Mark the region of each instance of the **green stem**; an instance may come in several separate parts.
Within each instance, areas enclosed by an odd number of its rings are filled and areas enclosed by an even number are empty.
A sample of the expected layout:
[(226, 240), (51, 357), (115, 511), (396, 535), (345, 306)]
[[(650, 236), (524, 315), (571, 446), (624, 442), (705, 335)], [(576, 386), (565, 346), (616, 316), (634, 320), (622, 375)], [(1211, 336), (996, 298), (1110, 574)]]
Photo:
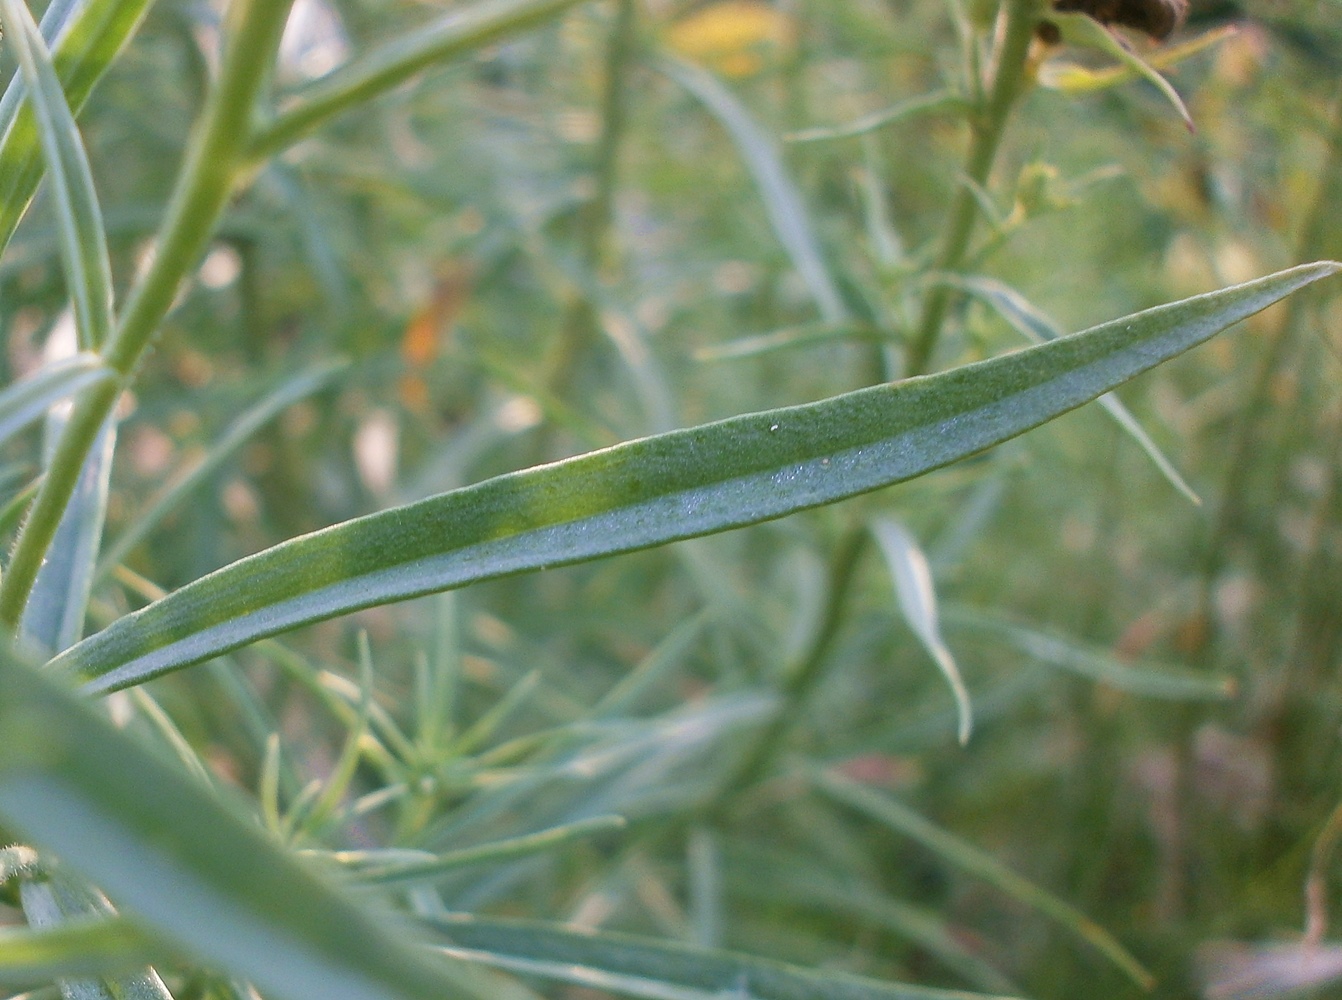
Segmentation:
[[(624, 138), (629, 96), (628, 74), (635, 45), (636, 9), (633, 0), (619, 0), (607, 47), (601, 111), (602, 128), (594, 158), (594, 195), (579, 214), (577, 238), (583, 265), (591, 281), (598, 282), (608, 247), (618, 169), (619, 151)], [(583, 286), (568, 290), (569, 297), (555, 342), (547, 362), (544, 383), (547, 392), (562, 399), (578, 360), (599, 331), (598, 310)]]
[[(1296, 294), (1286, 301), (1280, 324), (1273, 330), (1247, 403), (1241, 410), (1231, 452), (1232, 458), (1221, 493), (1221, 506), (1209, 543), (1202, 571), (1202, 618), (1210, 626), (1216, 617), (1211, 614), (1212, 592), (1226, 560), (1231, 536), (1237, 531), (1243, 516), (1244, 498), (1251, 494), (1245, 485), (1250, 475), (1262, 462), (1261, 431), (1273, 407), (1272, 386), (1286, 361), (1309, 305), (1316, 300), (1314, 294)], [(1333, 207), (1342, 202), (1342, 96), (1338, 96), (1326, 162), (1298, 244), (1295, 259), (1304, 261), (1342, 254)], [(1210, 650), (1214, 644), (1209, 642), (1204, 648)]]
[(730, 779), (726, 782), (708, 810), (710, 816), (720, 815), (731, 803), (737, 794), (757, 782), (766, 772), (778, 755), (784, 739), (806, 707), (812, 692), (821, 678), (840, 626), (862, 552), (869, 535), (864, 526), (849, 530), (840, 541), (833, 555), (829, 575), (829, 590), (821, 622), (808, 647), (796, 662), (786, 679), (782, 693), (783, 701), (777, 712), (757, 738)]
[(221, 75), (196, 128), (160, 233), (153, 264), (131, 293), (120, 323), (107, 344), (106, 361), (121, 377), (115, 382), (98, 386), (80, 399), (59, 441), (45, 479), (17, 541), (8, 572), (0, 585), (0, 623), (15, 629), (97, 433), (111, 413), (121, 392), (170, 308), (183, 278), (192, 270), (207, 247), (239, 176), (258, 90), (266, 78), (293, 0), (236, 0), (229, 7), (230, 30)]
[(588, 206), (583, 221), (583, 251), (586, 262), (594, 271), (600, 267), (613, 215), (613, 207), (618, 171), (618, 152), (624, 136), (628, 104), (628, 71), (635, 45), (636, 8), (633, 0), (619, 0), (608, 46), (605, 85), (602, 103), (602, 130), (595, 158), (595, 194)]
[[(975, 193), (986, 185), (1012, 108), (1022, 88), (1027, 54), (1037, 20), (1038, 0), (1004, 0), (1005, 31), (997, 53), (995, 74), (987, 102), (975, 116), (963, 180), (957, 191), (948, 216), (943, 246), (933, 268), (938, 272), (949, 272), (957, 269), (965, 257), (979, 209)], [(911, 376), (926, 372), (951, 301), (952, 288), (938, 284), (927, 293), (921, 320), (907, 357), (905, 374)]]

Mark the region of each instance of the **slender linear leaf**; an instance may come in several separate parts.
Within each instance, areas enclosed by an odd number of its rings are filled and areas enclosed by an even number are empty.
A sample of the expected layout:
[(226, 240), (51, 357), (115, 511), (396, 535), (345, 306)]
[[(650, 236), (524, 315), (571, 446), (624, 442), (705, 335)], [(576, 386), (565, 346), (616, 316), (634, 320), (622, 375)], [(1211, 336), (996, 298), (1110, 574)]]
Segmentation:
[(113, 919), (72, 922), (41, 930), (0, 929), (0, 989), (20, 990), (48, 984), (57, 979), (117, 974), (169, 958), (169, 951), (128, 920)]
[(429, 923), (453, 943), (449, 954), (547, 978), (640, 996), (711, 1000), (734, 997), (756, 1000), (986, 1000), (985, 994), (927, 988), (869, 979), (838, 972), (809, 970), (751, 956), (607, 932), (593, 932), (528, 921), (463, 917), (434, 919)]
[(14, 47), (28, 91), (28, 102), (33, 111), (44, 158), (50, 194), (56, 209), (63, 262), (81, 350), (98, 350), (106, 341), (113, 326), (111, 270), (102, 217), (84, 147), (45, 44), (25, 4), (18, 0), (0, 0), (0, 9), (10, 27)]
[[(43, 563), (19, 623), (20, 634), (49, 656), (69, 647), (81, 637), (93, 580), (93, 569), (102, 538), (116, 435), (114, 418), (108, 419), (86, 459), (74, 492), (55, 535), (47, 560)], [(64, 417), (53, 414), (47, 428), (48, 444), (52, 446), (66, 424)]]
[(726, 86), (707, 70), (687, 61), (665, 56), (658, 67), (704, 104), (727, 130), (753, 176), (770, 221), (781, 243), (808, 287), (823, 320), (830, 324), (845, 323), (849, 318), (848, 311), (835, 284), (813, 231), (803, 198), (788, 174), (777, 146)]
[[(107, 918), (115, 912), (104, 896), (95, 890), (80, 883), (64, 870), (59, 869), (47, 878), (21, 881), (20, 893), (24, 914), (30, 925), (36, 928), (53, 928), (72, 922), (78, 924)], [(104, 977), (61, 978), (60, 987), (65, 1000), (173, 1000), (161, 978), (152, 967), (143, 967)]]
[(546, 466), (507, 475), (290, 540), (210, 574), (121, 620), (58, 657), (52, 665), (102, 691), (122, 688), (297, 626), (353, 610), (516, 573), (599, 558), (776, 518), (912, 478), (999, 443), (1090, 400), (1318, 279), (1337, 272), (1342, 264), (1316, 263), (1123, 318), (1072, 336), (950, 371), (858, 391), (821, 402), (757, 413), (634, 441)]
[[(152, 0), (85, 0), (69, 18), (71, 3), (51, 3), (42, 20), (43, 38), (55, 38), (51, 57), (70, 108), (77, 116), (95, 86), (139, 26)], [(21, 77), (14, 78), (0, 102), (0, 121), (6, 130), (0, 144), (0, 249), (7, 245), (34, 194), (42, 176), (41, 149), (35, 122), (30, 110), (18, 111), (24, 89)]]
[(24, 428), (46, 414), (52, 405), (89, 387), (104, 382), (113, 377), (113, 373), (103, 365), (99, 357), (91, 352), (84, 352), (44, 366), (32, 375), (14, 383), (0, 393), (0, 444)]
[(317, 363), (284, 380), (282, 384), (243, 412), (197, 462), (179, 476), (148, 504), (147, 508), (119, 535), (99, 562), (94, 578), (100, 579), (121, 562), (160, 522), (171, 510), (207, 481), (212, 474), (253, 436), (257, 431), (289, 406), (325, 388), (348, 367), (348, 361), (336, 360)]
[(0, 814), (6, 826), (37, 846), (53, 851), (166, 940), (207, 963), (248, 979), (277, 1000), (452, 1000), (483, 995), (468, 986), (476, 976), (413, 950), (409, 935), (391, 913), (372, 914), (274, 844), (233, 802), (207, 789), (155, 750), (114, 727), (80, 696), (8, 655), (0, 657)]
[(953, 605), (944, 608), (942, 617), (948, 626), (959, 629), (987, 632), (1006, 641), (1025, 654), (1043, 662), (1109, 685), (1118, 690), (1142, 696), (1175, 700), (1226, 700), (1234, 697), (1237, 692), (1236, 679), (1230, 676), (1157, 663), (1126, 663), (1106, 651), (1087, 647), (1042, 629), (1013, 621), (995, 613)]
[(917, 540), (901, 524), (886, 518), (877, 518), (870, 526), (890, 570), (894, 584), (898, 603), (906, 622), (937, 665), (950, 688), (956, 704), (958, 716), (958, 737), (962, 746), (968, 742), (972, 728), (972, 709), (969, 696), (953, 655), (941, 634), (934, 583), (929, 562)]
[(1050, 917), (1104, 955), (1143, 989), (1154, 986), (1154, 978), (1112, 935), (1074, 907), (1019, 875), (988, 854), (928, 820), (892, 797), (832, 773), (818, 772), (812, 776), (816, 787), (831, 798), (918, 842), (947, 862), (988, 882), (1006, 894)]
[[(598, 833), (621, 829), (627, 824), (621, 816), (597, 816), (533, 833), (418, 859), (374, 864), (358, 868), (356, 876), (360, 882), (380, 885), (432, 881), (451, 871), (466, 867), (495, 863), (535, 855)], [(336, 858), (347, 862), (352, 859), (343, 853)]]
[(582, 0), (482, 0), (469, 6), (454, 9), (434, 23), (415, 30), (372, 51), (304, 89), (271, 123), (260, 128), (249, 146), (249, 156), (260, 160), (274, 154), (330, 119), (392, 89), (431, 66), (476, 51), (507, 36), (528, 29), (576, 5)]
[[(940, 279), (980, 299), (991, 307), (1022, 336), (1034, 344), (1056, 339), (1064, 334), (1050, 318), (1038, 309), (1016, 290), (999, 281), (983, 277), (947, 275)], [(1123, 403), (1115, 394), (1104, 394), (1096, 401), (1137, 444), (1171, 485), (1196, 505), (1201, 505), (1201, 499)]]

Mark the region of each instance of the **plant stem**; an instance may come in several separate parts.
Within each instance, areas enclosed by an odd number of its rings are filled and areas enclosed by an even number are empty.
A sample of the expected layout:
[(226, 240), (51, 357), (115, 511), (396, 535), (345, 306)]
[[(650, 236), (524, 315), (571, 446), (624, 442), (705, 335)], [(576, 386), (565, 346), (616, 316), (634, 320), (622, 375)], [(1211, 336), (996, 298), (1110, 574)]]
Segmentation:
[[(1273, 331), (1246, 405), (1241, 410), (1231, 453), (1232, 458), (1221, 493), (1221, 507), (1209, 543), (1202, 571), (1201, 616), (1210, 628), (1215, 618), (1211, 610), (1214, 586), (1227, 558), (1230, 540), (1242, 520), (1247, 481), (1252, 471), (1260, 466), (1265, 453), (1260, 444), (1262, 427), (1272, 409), (1272, 386), (1290, 353), (1289, 349), (1316, 293), (1304, 293), (1291, 296), (1285, 303), (1281, 321)], [(1319, 186), (1307, 216), (1308, 221), (1298, 243), (1295, 259), (1301, 261), (1342, 255), (1342, 247), (1332, 207), (1342, 202), (1342, 95), (1338, 95), (1326, 161), (1321, 172)]]
[(708, 809), (710, 817), (718, 816), (729, 806), (738, 793), (752, 785), (761, 778), (778, 755), (783, 740), (805, 707), (813, 690), (821, 677), (840, 626), (862, 552), (869, 536), (865, 526), (849, 529), (838, 544), (832, 558), (828, 580), (829, 590), (821, 622), (808, 647), (795, 663), (784, 682), (783, 702)]
[[(577, 218), (577, 238), (582, 265), (590, 282), (599, 283), (609, 244), (620, 148), (624, 139), (630, 88), (628, 76), (636, 39), (636, 9), (633, 0), (618, 0), (607, 46), (601, 112), (602, 128), (594, 158), (594, 193)], [(570, 289), (555, 344), (547, 360), (544, 384), (549, 393), (562, 399), (570, 383), (575, 365), (599, 330), (598, 310), (583, 285)]]
[(92, 389), (79, 400), (54, 453), (44, 481), (16, 543), (8, 572), (0, 585), (0, 623), (15, 629), (93, 442), (170, 308), (183, 278), (197, 265), (233, 192), (248, 139), (257, 92), (268, 75), (293, 0), (235, 0), (229, 7), (229, 32), (221, 74), (196, 127), (160, 232), (152, 265), (132, 291), (122, 317), (107, 346), (104, 358), (121, 378)]
[[(934, 265), (935, 272), (955, 271), (964, 259), (979, 209), (974, 192), (986, 185), (1011, 110), (1021, 90), (1029, 46), (1037, 20), (1038, 0), (1004, 0), (1005, 29), (998, 49), (992, 88), (985, 105), (972, 118), (972, 134), (962, 182), (958, 188), (948, 216), (942, 249)], [(930, 289), (925, 299), (921, 321), (907, 356), (905, 375), (910, 376), (925, 373), (938, 340), (953, 290), (942, 284)]]

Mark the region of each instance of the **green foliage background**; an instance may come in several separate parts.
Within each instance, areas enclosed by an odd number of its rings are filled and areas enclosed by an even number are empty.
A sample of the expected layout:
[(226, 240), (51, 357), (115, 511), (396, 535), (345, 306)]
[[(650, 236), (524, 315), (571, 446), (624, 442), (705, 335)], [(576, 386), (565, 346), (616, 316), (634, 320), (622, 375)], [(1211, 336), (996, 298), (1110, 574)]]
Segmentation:
[[(248, 800), (274, 838), (348, 868), (381, 866), (394, 907), (447, 924), (458, 947), (508, 956), (504, 923), (455, 940), (445, 911), (562, 922), (778, 959), (832, 976), (816, 995), (845, 988), (840, 974), (1020, 996), (1197, 996), (1226, 971), (1223, 942), (1298, 941), (1311, 871), (1326, 905), (1336, 882), (1327, 863), (1338, 784), (1342, 559), (1338, 297), (1324, 282), (1124, 388), (1122, 400), (1205, 502), (1191, 505), (1117, 424), (1093, 406), (930, 476), (780, 521), (596, 562), (526, 574), (332, 619), (107, 697), (112, 718)], [(580, 3), (441, 61), (279, 149), (254, 157), (124, 398), (88, 633), (232, 561), (299, 534), (496, 476), (646, 435), (832, 396), (899, 377), (934, 282), (949, 206), (965, 187), (965, 111), (945, 104), (848, 137), (799, 140), (941, 88), (967, 96), (993, 36), (992, 15), (930, 0), (794, 0), (772, 9), (791, 36), (762, 46), (751, 73), (711, 77), (761, 129), (799, 198), (779, 201), (670, 45), (690, 11), (674, 3)], [(1342, 119), (1337, 5), (1302, 3), (1249, 11), (1237, 34), (1169, 71), (1198, 128), (1192, 135), (1149, 83), (1071, 95), (1024, 82), (987, 186), (961, 276), (994, 279), (1069, 332), (1313, 260), (1342, 257)], [(216, 68), (220, 19), (210, 5), (159, 0), (79, 113), (119, 304), (147, 259)], [(31, 373), (69, 298), (49, 184), (0, 257), (4, 381)], [(940, 627), (974, 706), (974, 735), (959, 745), (955, 700), (901, 607), (870, 525), (894, 521), (927, 553), (942, 613)], [(361, 54), (418, 32), (440, 12), (411, 0), (333, 0), (307, 40)], [(1025, 343), (990, 300), (955, 293), (929, 371), (996, 356)], [(747, 973), (678, 979), (612, 941), (646, 996), (718, 996)], [(149, 953), (174, 996), (237, 995), (237, 983), (181, 957), (180, 941)], [(559, 827), (558, 836), (424, 875), (406, 897), (393, 866)], [(12, 534), (42, 456), (37, 433), (10, 441), (1, 468)], [(830, 304), (801, 278), (777, 219), (796, 208), (837, 295)], [(582, 995), (536, 967), (498, 962), (524, 975), (458, 984), (491, 995)], [(320, 91), (287, 47), (268, 87), (277, 108)], [(207, 470), (152, 523), (141, 520), (164, 490), (205, 460)], [(37, 921), (14, 862), (3, 922)], [(1177, 41), (1211, 29), (1227, 12), (1197, 8)], [(576, 963), (549, 927), (528, 946)], [(232, 422), (275, 393), (273, 405), (230, 439)], [(627, 983), (592, 979), (585, 988), (638, 993)], [(2, 797), (2, 821), (28, 829)]]

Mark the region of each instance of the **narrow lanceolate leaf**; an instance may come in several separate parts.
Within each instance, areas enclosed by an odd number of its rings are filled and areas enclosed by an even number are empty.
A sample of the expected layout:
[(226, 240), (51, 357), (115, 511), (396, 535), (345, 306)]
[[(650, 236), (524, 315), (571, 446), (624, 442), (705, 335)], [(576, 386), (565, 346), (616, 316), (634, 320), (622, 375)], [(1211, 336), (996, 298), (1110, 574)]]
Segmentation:
[(1224, 290), (1138, 313), (1079, 334), (946, 372), (855, 392), (820, 402), (759, 413), (663, 434), (497, 478), (290, 540), (217, 571), (126, 617), (59, 656), (52, 665), (102, 691), (121, 688), (307, 623), (361, 608), (504, 576), (597, 558), (768, 520), (910, 479), (990, 447), (1089, 401), (1342, 266), (1329, 262), (1302, 266)]
[(995, 613), (963, 607), (950, 606), (943, 610), (943, 619), (949, 627), (983, 632), (1003, 641), (1035, 660), (1070, 671), (1091, 680), (1110, 685), (1114, 689), (1139, 696), (1173, 700), (1228, 700), (1237, 694), (1235, 677), (1153, 662), (1127, 663), (1108, 651), (1085, 646), (1049, 631), (1010, 620)]
[[(1023, 336), (1034, 344), (1056, 339), (1064, 334), (1050, 318), (1039, 310), (1016, 290), (997, 280), (983, 277), (946, 275), (942, 280), (982, 300)], [(1115, 394), (1105, 394), (1096, 401), (1138, 445), (1172, 486), (1196, 505), (1201, 505), (1201, 499)]]
[(45, 414), (53, 404), (73, 396), (85, 388), (105, 381), (113, 377), (111, 370), (105, 367), (97, 355), (85, 352), (45, 366), (31, 376), (13, 384), (0, 393), (0, 444)]
[(1048, 916), (1102, 953), (1139, 986), (1149, 990), (1154, 984), (1153, 977), (1110, 933), (1068, 903), (1019, 875), (982, 850), (928, 820), (891, 796), (832, 773), (818, 773), (812, 776), (817, 789), (833, 799), (868, 816), (889, 828), (916, 841), (948, 863), (986, 881), (1014, 899)]
[[(87, 0), (70, 14), (71, 4), (51, 4), (42, 18), (43, 38), (56, 37), (51, 56), (69, 106), (77, 115), (95, 86), (133, 34), (152, 0)], [(41, 148), (31, 110), (18, 111), (23, 89), (21, 76), (14, 79), (0, 101), (0, 126), (4, 131), (0, 144), (0, 249), (7, 244), (35, 192), (42, 175)]]
[(0, 5), (25, 82), (42, 149), (51, 200), (55, 206), (61, 253), (81, 350), (98, 350), (106, 341), (112, 327), (112, 281), (103, 221), (83, 144), (45, 44), (25, 4), (19, 0), (0, 0)]
[(959, 721), (958, 738), (962, 745), (967, 743), (972, 730), (972, 710), (969, 696), (952, 653), (941, 635), (934, 584), (929, 563), (917, 540), (901, 525), (889, 519), (880, 518), (872, 522), (871, 527), (891, 573), (899, 605), (906, 622), (932, 658), (945, 678), (955, 699)]
[(169, 950), (123, 918), (67, 923), (41, 930), (0, 929), (0, 990), (19, 991), (49, 984), (57, 979), (119, 974), (169, 957)]
[(449, 940), (448, 954), (517, 972), (586, 986), (606, 992), (671, 1000), (722, 1000), (739, 997), (754, 1000), (990, 1000), (986, 994), (928, 988), (874, 980), (834, 971), (814, 971), (741, 954), (619, 934), (585, 931), (528, 921), (464, 917), (434, 919), (431, 924)]
[[(55, 535), (48, 558), (44, 561), (20, 620), (19, 631), (35, 648), (51, 655), (69, 647), (81, 637), (93, 580), (94, 565), (101, 544), (116, 435), (115, 422), (109, 418), (87, 456), (76, 487)], [(48, 442), (54, 441), (66, 424), (65, 418), (53, 415), (48, 424)]]
[[(47, 878), (23, 880), (19, 886), (24, 915), (31, 927), (49, 929), (70, 924), (80, 925), (107, 919), (115, 912), (102, 894), (60, 870)], [(106, 977), (61, 977), (59, 985), (66, 1000), (173, 1000), (160, 976), (152, 967), (147, 966)]]
[(157, 752), (115, 728), (79, 695), (7, 655), (0, 656), (0, 822), (95, 882), (118, 906), (135, 913), (150, 931), (207, 964), (246, 979), (277, 1000), (457, 1000), (479, 996), (460, 968), (413, 949), (392, 913), (372, 914), (280, 848), (232, 803), (219, 797)]
[(788, 173), (776, 144), (736, 98), (711, 72), (689, 62), (666, 56), (660, 68), (704, 104), (727, 130), (754, 179), (770, 221), (780, 241), (807, 286), (823, 320), (831, 325), (848, 320), (848, 313), (825, 261), (801, 195)]
[(274, 154), (332, 118), (394, 88), (433, 65), (473, 53), (512, 34), (519, 33), (576, 5), (582, 0), (481, 0), (466, 7), (457, 6), (438, 20), (383, 45), (334, 72), (300, 92), (271, 123), (262, 127), (251, 143), (248, 154), (258, 161)]

